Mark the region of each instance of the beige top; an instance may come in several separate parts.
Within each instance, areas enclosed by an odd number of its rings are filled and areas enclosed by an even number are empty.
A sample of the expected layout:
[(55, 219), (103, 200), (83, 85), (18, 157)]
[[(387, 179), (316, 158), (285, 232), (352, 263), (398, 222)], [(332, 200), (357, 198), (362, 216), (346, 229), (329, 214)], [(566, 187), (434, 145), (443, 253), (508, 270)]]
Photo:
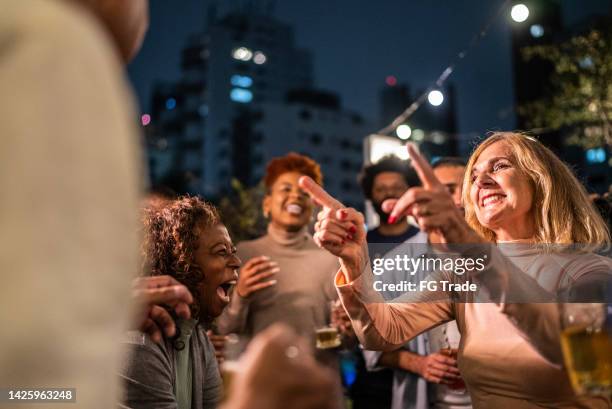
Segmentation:
[(338, 298), (333, 286), (333, 277), (339, 266), (337, 258), (316, 246), (311, 236), (306, 229), (292, 234), (275, 230), (269, 227), (268, 234), (260, 238), (238, 244), (238, 254), (243, 263), (254, 257), (263, 255), (278, 263), (280, 271), (269, 279), (278, 281), (275, 285), (256, 292), (244, 299), (234, 292), (231, 302), (218, 321), (219, 329), (224, 333), (234, 332), (254, 336), (272, 324), (280, 322), (292, 327), (298, 334), (314, 341), (315, 329), (329, 325), (330, 309), (330, 301)]
[[(372, 272), (367, 271), (348, 285), (341, 271), (336, 276), (337, 290), (361, 342), (369, 349), (392, 350), (417, 335), (444, 322), (456, 319), (461, 336), (458, 358), (458, 364), (471, 394), (473, 406), (477, 409), (494, 408), (531, 409), (544, 407), (565, 408), (611, 408), (610, 401), (603, 398), (577, 397), (572, 390), (567, 373), (560, 364), (559, 319), (556, 304), (530, 304), (460, 303), (448, 301), (372, 303)], [(543, 290), (553, 291), (569, 280), (576, 280), (592, 273), (611, 272), (608, 260), (595, 256), (576, 259), (542, 255), (532, 250), (515, 248), (510, 257), (514, 266), (509, 265), (508, 261), (495, 249), (491, 265), (497, 267), (481, 273), (490, 275), (480, 284), (507, 280), (507, 288), (520, 288), (526, 292), (539, 284)], [(432, 294), (423, 294), (420, 300), (433, 299)], [(521, 267), (526, 274), (515, 270)]]
[[(221, 333), (237, 333), (253, 337), (274, 323), (283, 323), (291, 328), (315, 347), (315, 330), (330, 325), (330, 301), (338, 299), (333, 283), (333, 278), (338, 269), (338, 259), (326, 251), (318, 247), (306, 227), (299, 232), (291, 233), (275, 229), (269, 224), (268, 234), (257, 239), (239, 243), (237, 247), (239, 257), (244, 262), (256, 256), (267, 256), (278, 264), (280, 271), (270, 278), (276, 280), (276, 284), (256, 292), (245, 298), (241, 297), (234, 291), (230, 304), (218, 319), (218, 328)], [(335, 350), (315, 350), (315, 356), (318, 361), (331, 368), (338, 371), (338, 358)]]
[(118, 341), (127, 328), (131, 313), (130, 290), (132, 277), (138, 272), (138, 201), (141, 184), (141, 166), (138, 131), (130, 93), (120, 64), (105, 32), (94, 18), (67, 1), (47, 0), (0, 0), (0, 187), (0, 270), (3, 278), (0, 287), (0, 321), (2, 325), (0, 340), (0, 385), (4, 388), (76, 387), (76, 404), (37, 404), (36, 407), (112, 408), (118, 400), (118, 368), (123, 352)]

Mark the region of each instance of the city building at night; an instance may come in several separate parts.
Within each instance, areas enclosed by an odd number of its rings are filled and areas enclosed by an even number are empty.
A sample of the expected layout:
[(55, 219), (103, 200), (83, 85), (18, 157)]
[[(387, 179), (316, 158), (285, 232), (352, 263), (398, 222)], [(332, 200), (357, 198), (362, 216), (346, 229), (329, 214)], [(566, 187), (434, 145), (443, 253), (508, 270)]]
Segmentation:
[[(361, 117), (342, 109), (339, 96), (316, 90), (313, 85), (312, 57), (309, 51), (296, 46), (292, 27), (272, 17), (267, 7), (236, 7), (219, 17), (216, 9), (209, 10), (207, 29), (201, 34), (192, 36), (182, 51), (181, 78), (176, 84), (159, 84), (153, 92), (150, 124), (145, 126), (152, 183), (168, 185), (176, 190), (199, 194), (214, 199), (228, 192), (233, 177), (250, 186), (259, 182), (268, 159), (294, 151), (308, 154), (321, 163), (328, 187), (342, 199), (355, 204), (358, 193), (355, 177), (361, 165), (361, 139), (372, 130)], [(343, 143), (347, 150), (339, 150)]]
[[(357, 175), (361, 169), (363, 161), (363, 137), (372, 131), (373, 127), (361, 115), (342, 109), (339, 97), (331, 93), (309, 89), (289, 91), (285, 104), (268, 103), (263, 111), (267, 114), (255, 125), (255, 131), (258, 137), (254, 138), (262, 143), (255, 145), (257, 157), (261, 156), (264, 163), (273, 157), (285, 154), (287, 150), (294, 151), (310, 156), (320, 164), (323, 172), (325, 189), (335, 197), (339, 198), (345, 205), (361, 209), (363, 208), (363, 199), (357, 180)], [(256, 180), (264, 174), (255, 173)]]

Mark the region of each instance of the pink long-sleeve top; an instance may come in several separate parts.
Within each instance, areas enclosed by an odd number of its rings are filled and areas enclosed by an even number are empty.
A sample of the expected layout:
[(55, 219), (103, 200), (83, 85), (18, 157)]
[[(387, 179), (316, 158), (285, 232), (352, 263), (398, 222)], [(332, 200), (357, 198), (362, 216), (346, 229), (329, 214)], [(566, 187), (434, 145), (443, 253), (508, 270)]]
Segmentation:
[[(566, 286), (591, 274), (611, 274), (610, 260), (595, 255), (573, 256), (543, 254), (531, 246), (513, 246), (500, 251), (494, 247), (490, 268), (474, 280), (479, 283), (479, 292), (457, 302), (439, 294), (421, 293), (414, 299), (401, 299), (391, 302), (375, 302), (372, 284), (375, 279), (369, 267), (356, 279), (349, 283), (341, 269), (336, 276), (335, 281), (338, 293), (352, 321), (355, 331), (365, 348), (379, 350), (393, 350), (419, 334), (445, 322), (456, 319), (461, 336), (458, 358), (459, 369), (468, 387), (475, 409), (596, 408), (612, 408), (611, 400), (603, 397), (577, 396), (572, 389), (567, 372), (563, 367), (559, 340), (560, 330), (558, 307), (556, 303), (477, 302), (483, 295), (495, 293), (495, 288), (501, 285), (506, 291), (527, 293), (526, 300), (531, 296), (541, 300), (546, 292), (553, 293)], [(451, 274), (449, 280), (460, 281)]]

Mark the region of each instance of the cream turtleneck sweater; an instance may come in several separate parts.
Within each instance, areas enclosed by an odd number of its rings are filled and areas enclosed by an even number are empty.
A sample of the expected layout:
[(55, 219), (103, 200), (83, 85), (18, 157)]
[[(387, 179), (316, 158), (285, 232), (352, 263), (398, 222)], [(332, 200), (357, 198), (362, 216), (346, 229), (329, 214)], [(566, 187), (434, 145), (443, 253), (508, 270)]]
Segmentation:
[(277, 284), (254, 293), (246, 298), (242, 298), (235, 291), (229, 305), (218, 321), (219, 330), (223, 333), (241, 333), (252, 337), (273, 323), (281, 322), (291, 327), (299, 334), (313, 341), (315, 329), (329, 324), (330, 310), (329, 302), (338, 298), (333, 283), (333, 278), (339, 267), (338, 259), (329, 253), (317, 247), (306, 227), (297, 232), (289, 232), (277, 229), (270, 224), (266, 236), (237, 244), (238, 254), (243, 263), (254, 257), (264, 255), (278, 263), (280, 270), (272, 279), (277, 280)]

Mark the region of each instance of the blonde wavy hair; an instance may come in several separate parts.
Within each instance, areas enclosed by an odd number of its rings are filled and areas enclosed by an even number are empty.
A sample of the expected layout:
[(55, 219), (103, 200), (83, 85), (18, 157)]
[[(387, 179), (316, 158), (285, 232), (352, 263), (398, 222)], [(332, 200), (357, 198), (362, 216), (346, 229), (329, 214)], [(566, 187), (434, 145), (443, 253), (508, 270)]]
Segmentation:
[(473, 184), (471, 173), (481, 153), (487, 148), (497, 142), (503, 142), (509, 146), (514, 154), (512, 160), (515, 166), (529, 179), (533, 193), (532, 212), (536, 230), (535, 242), (543, 244), (581, 244), (606, 245), (611, 242), (608, 228), (588, 197), (586, 190), (569, 168), (550, 150), (531, 136), (513, 132), (495, 132), (476, 147), (467, 164), (463, 185), (463, 201), (466, 219), (469, 225), (482, 236), (491, 241), (496, 242), (495, 233), (481, 224), (476, 216), (474, 204), (471, 200), (469, 192)]

